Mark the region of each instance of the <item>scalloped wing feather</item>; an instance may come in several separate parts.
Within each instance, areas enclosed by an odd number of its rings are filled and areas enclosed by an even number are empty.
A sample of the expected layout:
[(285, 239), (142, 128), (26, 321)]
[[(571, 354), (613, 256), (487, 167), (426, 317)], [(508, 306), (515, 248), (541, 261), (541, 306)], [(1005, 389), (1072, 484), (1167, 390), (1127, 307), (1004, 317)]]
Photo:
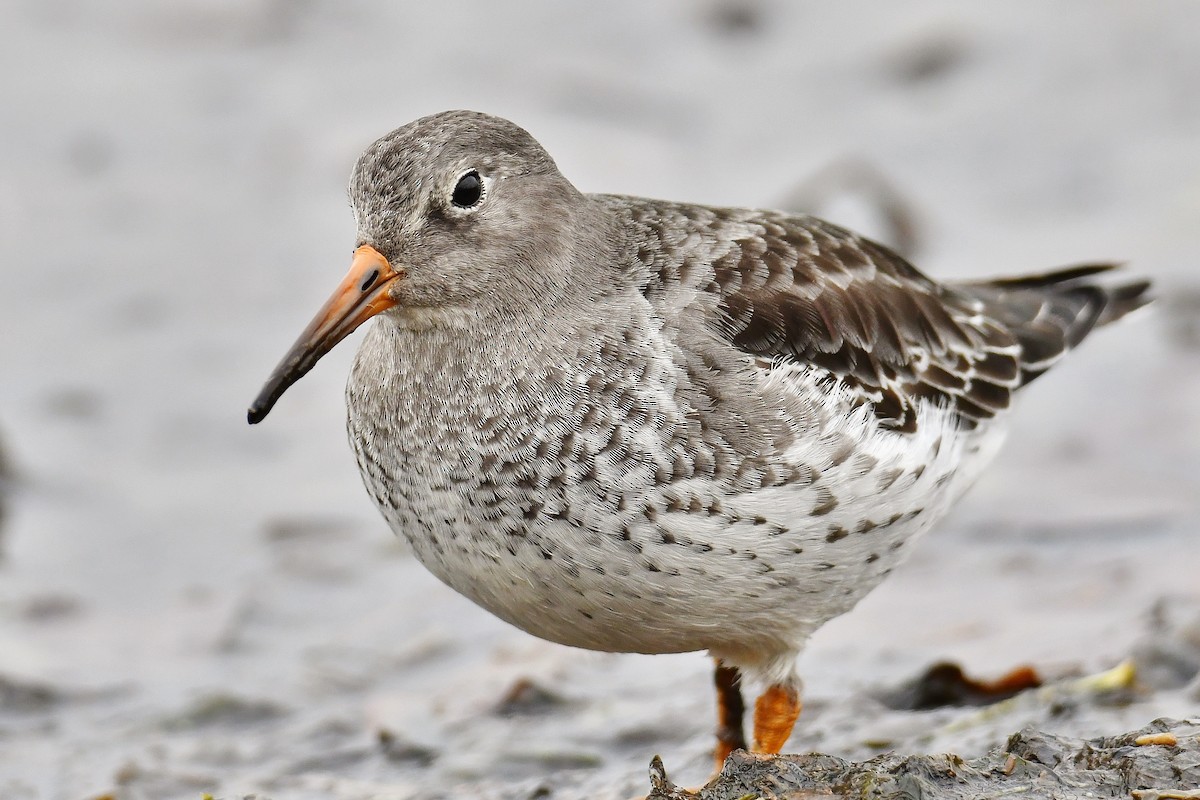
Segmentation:
[(620, 197), (641, 242), (636, 260), (646, 268), (644, 292), (651, 302), (665, 309), (707, 314), (711, 328), (740, 351), (764, 361), (782, 360), (814, 365), (872, 407), (883, 426), (911, 433), (917, 423), (916, 401), (925, 400), (952, 408), (968, 428), (995, 416), (1009, 407), (1014, 391), (1043, 372), (1092, 330), (1147, 302), (1145, 281), (1107, 288), (1091, 280), (1109, 265), (1088, 265), (1032, 277), (957, 284), (937, 284), (887, 248), (820, 219), (774, 212), (710, 208)]

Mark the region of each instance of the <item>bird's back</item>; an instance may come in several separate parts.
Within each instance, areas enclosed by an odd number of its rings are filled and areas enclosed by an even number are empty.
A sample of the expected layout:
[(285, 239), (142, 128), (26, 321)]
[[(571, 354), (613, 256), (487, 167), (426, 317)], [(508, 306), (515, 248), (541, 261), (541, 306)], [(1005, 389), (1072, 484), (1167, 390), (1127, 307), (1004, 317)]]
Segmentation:
[(1045, 371), (1094, 329), (1146, 304), (1147, 280), (1106, 286), (1095, 279), (1114, 265), (1084, 265), (1033, 276), (977, 282), (937, 283), (886, 247), (815, 217), (769, 211), (716, 208), (612, 196), (595, 196), (595, 200), (625, 219), (637, 248), (629, 260), (640, 273), (644, 295), (668, 326), (678, 325), (682, 336), (716, 337), (749, 359), (810, 367), (870, 405), (883, 426), (912, 433), (919, 401), (947, 406), (966, 428), (994, 418), (1009, 407), (1014, 392)]

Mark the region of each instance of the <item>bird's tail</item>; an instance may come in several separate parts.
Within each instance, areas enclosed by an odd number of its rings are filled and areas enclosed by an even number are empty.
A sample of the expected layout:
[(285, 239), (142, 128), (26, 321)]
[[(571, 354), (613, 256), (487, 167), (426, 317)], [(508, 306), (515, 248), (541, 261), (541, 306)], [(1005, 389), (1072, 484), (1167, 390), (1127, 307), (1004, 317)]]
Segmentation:
[(1114, 321), (1150, 302), (1148, 279), (1108, 285), (1097, 281), (1095, 277), (1116, 268), (1115, 264), (1087, 264), (1038, 275), (958, 284), (955, 288), (983, 302), (989, 314), (1010, 329), (1022, 347), (1021, 368), (1022, 385), (1041, 375), (1096, 328)]

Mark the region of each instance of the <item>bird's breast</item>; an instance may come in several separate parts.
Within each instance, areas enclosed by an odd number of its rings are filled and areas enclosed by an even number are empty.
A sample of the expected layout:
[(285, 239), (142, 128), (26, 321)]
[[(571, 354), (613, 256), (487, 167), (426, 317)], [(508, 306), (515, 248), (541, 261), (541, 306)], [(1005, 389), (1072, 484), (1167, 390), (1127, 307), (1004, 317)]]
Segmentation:
[[(511, 341), (418, 343), (377, 326), (360, 351), (347, 388), (350, 438), (367, 488), (394, 531), (410, 543), (417, 557), (442, 581), (507, 621), (546, 639), (596, 649), (655, 652), (750, 646), (753, 641), (801, 639), (818, 624), (848, 608), (898, 561), (900, 544), (936, 520), (955, 493), (967, 447), (947, 413), (929, 407), (915, 437), (880, 430), (867, 408), (854, 411), (814, 379), (763, 377), (744, 392), (707, 390), (654, 348), (628, 347), (618, 354), (593, 341), (570, 353), (530, 359)], [(747, 621), (738, 641), (713, 638), (733, 615)], [(786, 436), (778, 435), (759, 419), (782, 421)], [(762, 414), (763, 402), (774, 402), (775, 415)]]
[[(368, 489), (397, 532), (434, 559), (445, 542), (483, 530), (505, 550), (512, 540), (534, 538), (542, 518), (583, 519), (603, 514), (674, 466), (667, 445), (685, 418), (661, 388), (662, 380), (630, 381), (628, 365), (605, 362), (594, 343), (582, 339), (573, 350), (552, 352), (550, 358), (533, 358), (537, 343), (510, 337), (419, 334), (377, 325), (359, 351), (347, 388), (349, 435)], [(640, 372), (654, 377), (652, 368), (642, 364)]]

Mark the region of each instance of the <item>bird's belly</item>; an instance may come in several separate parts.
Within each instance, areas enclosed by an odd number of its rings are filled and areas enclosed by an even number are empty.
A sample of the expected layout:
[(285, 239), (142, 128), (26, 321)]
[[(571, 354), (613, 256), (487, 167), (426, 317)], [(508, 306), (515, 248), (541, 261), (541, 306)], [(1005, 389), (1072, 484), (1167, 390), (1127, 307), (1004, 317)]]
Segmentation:
[[(351, 403), (350, 432), (365, 484), (394, 531), (410, 543), (418, 559), (443, 582), (506, 621), (547, 640), (595, 650), (660, 653), (708, 649), (726, 653), (794, 652), (818, 626), (848, 609), (884, 578), (911, 547), (906, 545), (943, 514), (972, 472), (972, 437), (958, 431), (951, 415), (932, 406), (922, 411), (917, 435), (881, 431), (865, 411), (848, 412), (830, 404), (828, 426), (813, 424), (810, 436), (797, 436), (793, 447), (748, 483), (735, 462), (718, 474), (674, 473), (659, 436), (597, 425), (585, 409), (552, 407), (454, 415), (454, 408), (401, 410), (393, 424), (378, 424), (385, 414), (364, 412)], [(504, 438), (472, 419), (512, 421)], [(570, 393), (525, 393), (523, 398), (571, 397)], [(622, 450), (606, 447), (609, 438), (622, 444)]]
[(795, 648), (823, 623), (849, 609), (897, 565), (914, 536), (928, 528), (946, 509), (951, 482), (922, 472), (877, 477), (891, 482), (886, 491), (854, 494), (844, 490), (830, 509), (830, 494), (820, 486), (778, 486), (740, 494), (703, 480), (678, 482), (642, 495), (641, 502), (618, 512), (599, 493), (583, 486), (570, 487), (569, 515), (530, 513), (541, 502), (530, 499), (502, 505), (490, 518), (476, 513), (495, 498), (455, 483), (436, 486), (415, 474), (399, 479), (411, 489), (379, 504), (394, 531), (410, 542), (418, 559), (443, 582), (497, 616), (534, 635), (562, 644), (603, 651), (657, 653), (694, 651), (747, 652)]

